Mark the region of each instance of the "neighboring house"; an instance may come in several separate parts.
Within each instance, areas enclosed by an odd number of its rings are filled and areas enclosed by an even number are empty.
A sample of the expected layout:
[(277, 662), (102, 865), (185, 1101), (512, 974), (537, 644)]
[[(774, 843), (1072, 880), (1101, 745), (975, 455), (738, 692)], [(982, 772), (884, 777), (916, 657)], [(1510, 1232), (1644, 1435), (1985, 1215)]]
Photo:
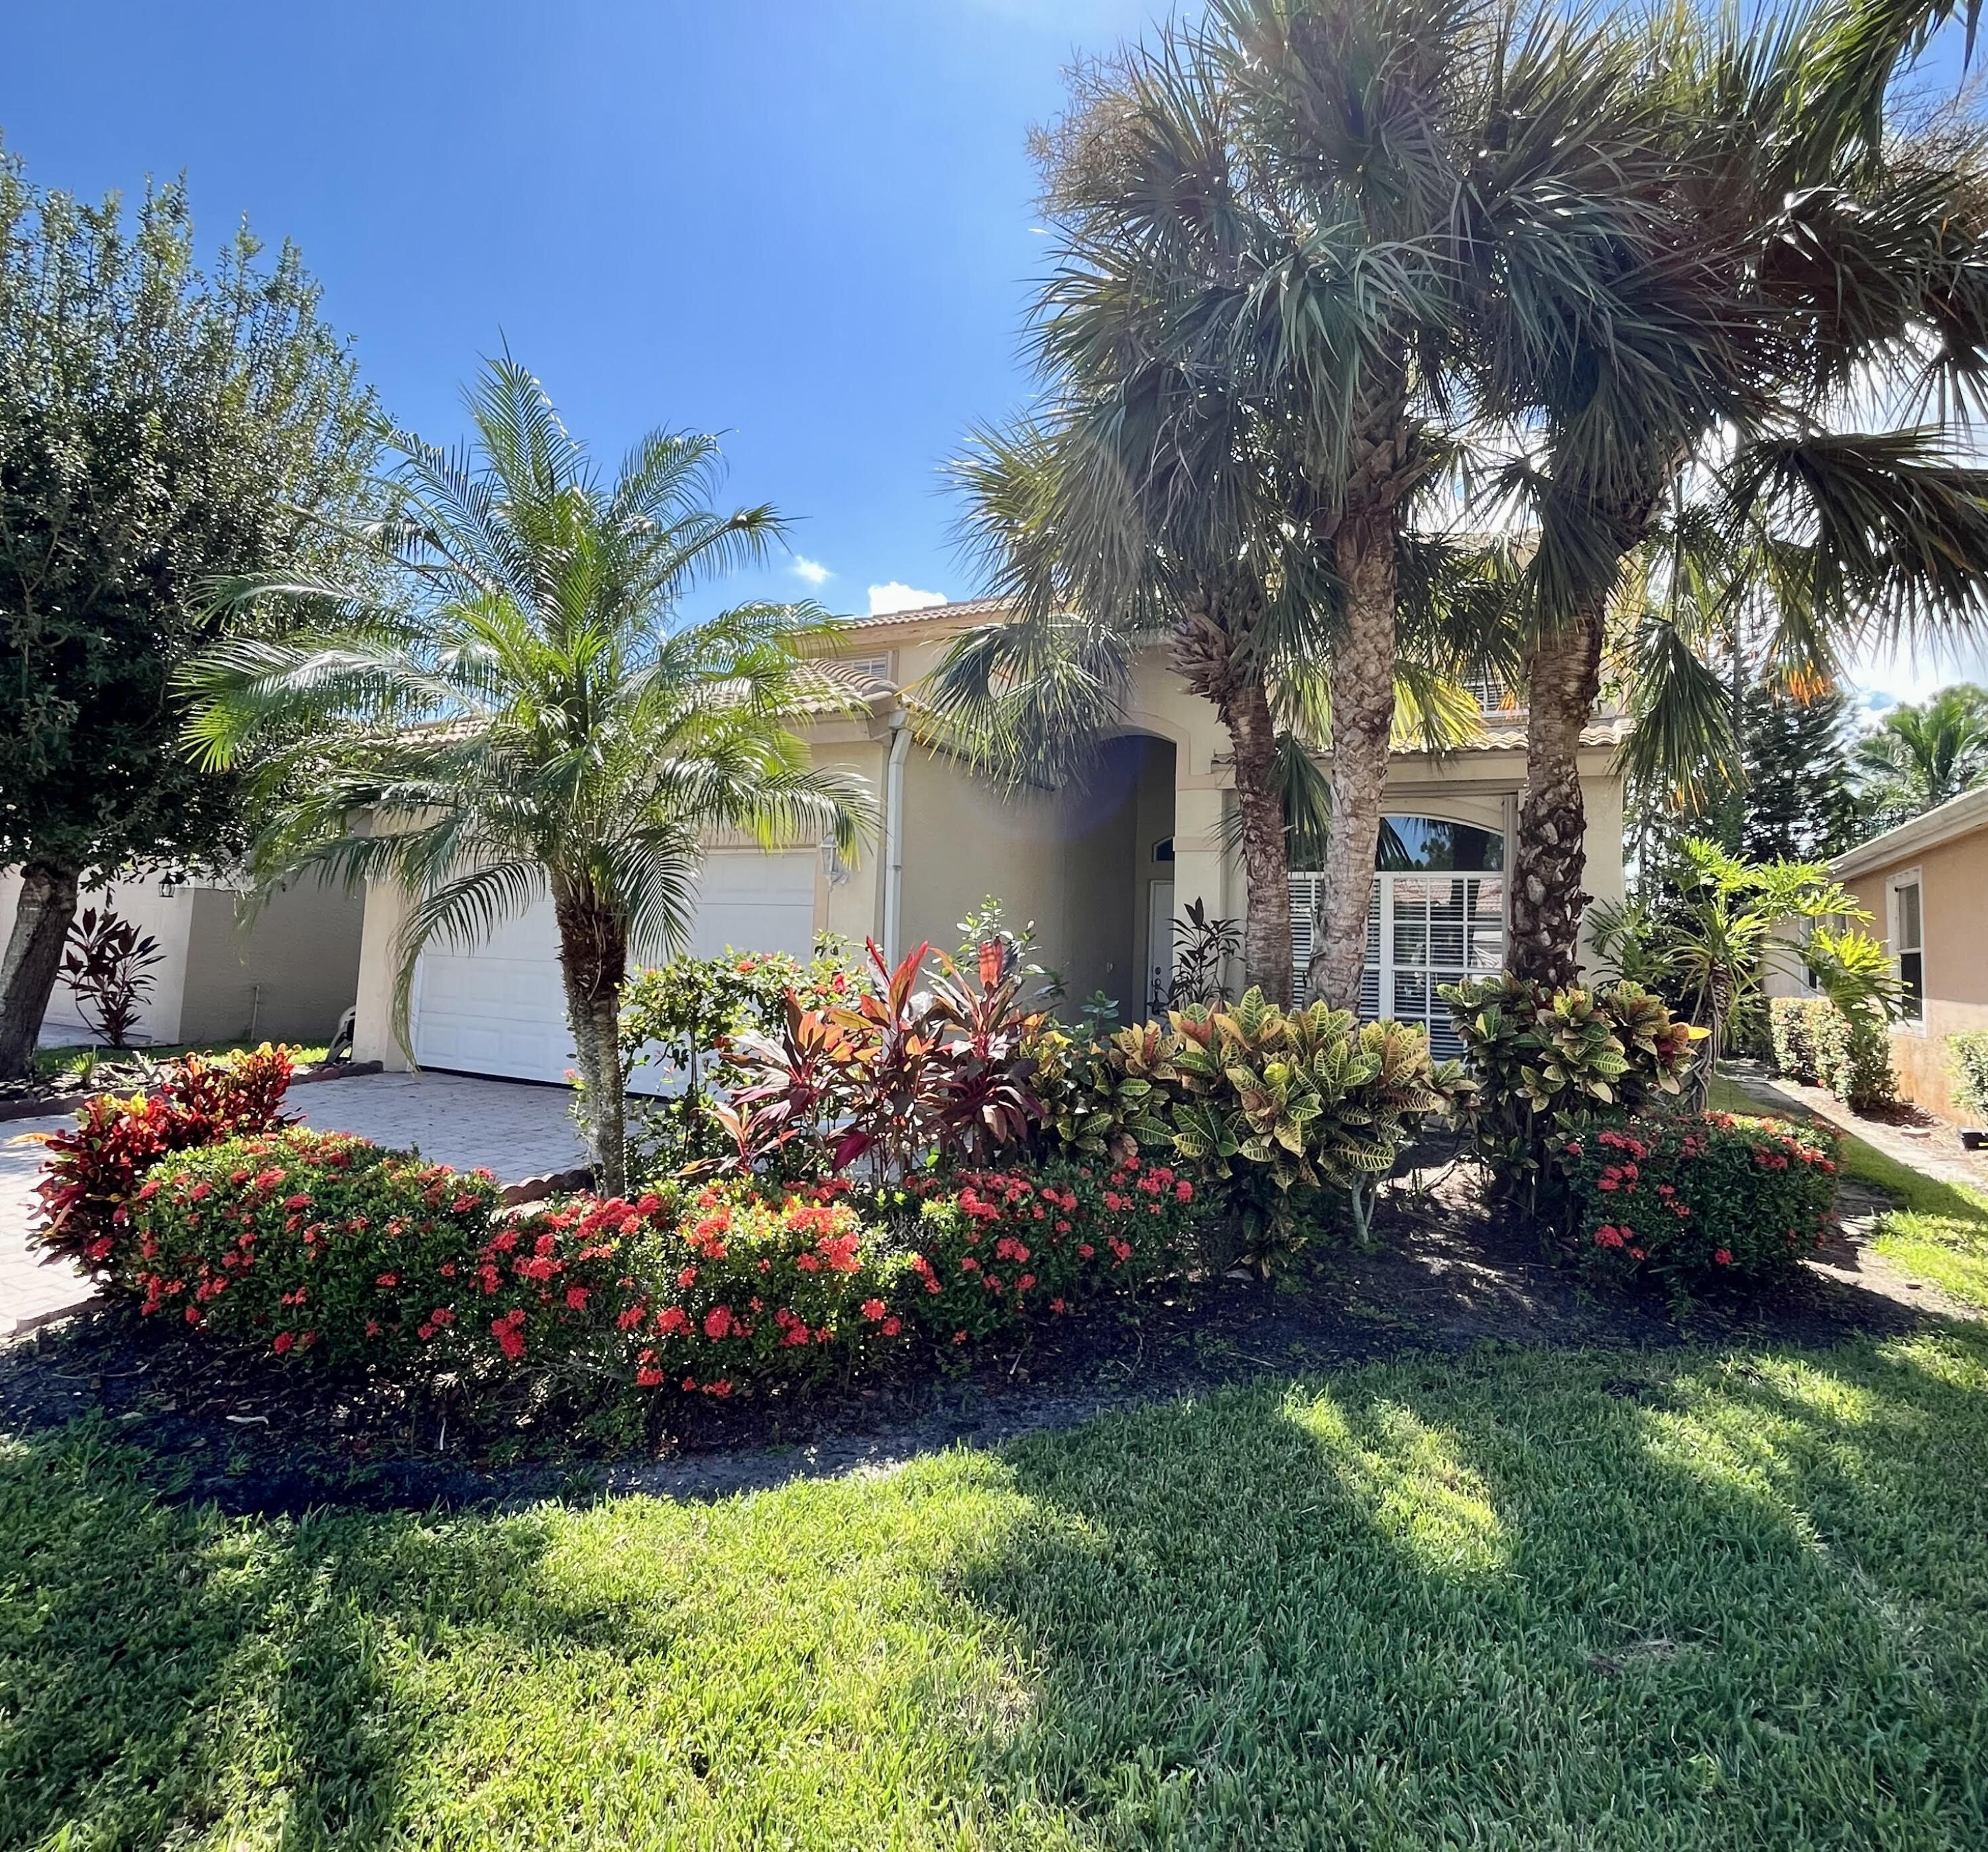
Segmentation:
[[(914, 691), (960, 629), (999, 615), (999, 602), (980, 600), (850, 622), (835, 657), (864, 693), (867, 714), (823, 717), (805, 729), (816, 763), (854, 769), (867, 779), (884, 816), (880, 839), (855, 868), (810, 847), (773, 853), (727, 843), (709, 853), (691, 951), (705, 955), (732, 947), (806, 954), (818, 932), (874, 938), (894, 958), (925, 941), (950, 951), (968, 911), (994, 895), (1016, 923), (1033, 921), (1048, 965), (1062, 972), (1073, 1007), (1100, 989), (1131, 1018), (1155, 1007), (1172, 965), (1172, 922), (1197, 897), (1216, 916), (1240, 917), (1245, 889), (1239, 860), (1223, 848), (1222, 815), (1232, 802), (1229, 741), (1211, 705), (1190, 694), (1156, 648), (1140, 664), (1124, 723), (1082, 789), (1012, 794), (992, 789), (923, 737)], [(1442, 757), (1402, 751), (1393, 759), (1364, 1002), (1368, 1010), (1431, 1024), (1442, 1046), (1451, 1038), (1436, 985), (1503, 965), (1509, 848), (1524, 769), (1524, 715), (1496, 711), (1477, 744)], [(413, 1052), (422, 1066), (557, 1081), (572, 1063), (549, 901), (472, 950), (432, 949), (417, 971), (411, 1016)], [(1623, 789), (1611, 764), (1625, 722), (1601, 715), (1584, 735), (1582, 769), (1590, 828), (1586, 887), (1598, 898), (1623, 894)], [(401, 1066), (390, 1022), (395, 939), (405, 908), (397, 891), (375, 889), (368, 897), (356, 1053)], [(1314, 876), (1293, 877), (1293, 924), (1300, 968), (1308, 954)]]
[(1957, 1118), (1945, 1039), (1956, 1032), (1988, 1029), (1988, 784), (1963, 793), (1835, 858), (1831, 867), (1872, 917), (1871, 932), (1882, 937), (1907, 992), (1909, 1014), (1892, 1032), (1892, 1059), (1902, 1096), (1930, 1111)]
[[(154, 981), (132, 1039), (139, 1046), (269, 1039), (311, 1044), (326, 1042), (357, 995), (364, 906), (362, 898), (310, 883), (276, 893), (246, 928), (238, 923), (238, 889), (153, 870), (84, 892), (80, 907), (109, 907), (154, 939), (161, 958), (150, 971)], [(66, 982), (58, 978), (39, 1036), (43, 1045), (74, 1045), (94, 1040)], [(0, 870), (0, 931), (12, 922), (19, 894), (19, 874)]]

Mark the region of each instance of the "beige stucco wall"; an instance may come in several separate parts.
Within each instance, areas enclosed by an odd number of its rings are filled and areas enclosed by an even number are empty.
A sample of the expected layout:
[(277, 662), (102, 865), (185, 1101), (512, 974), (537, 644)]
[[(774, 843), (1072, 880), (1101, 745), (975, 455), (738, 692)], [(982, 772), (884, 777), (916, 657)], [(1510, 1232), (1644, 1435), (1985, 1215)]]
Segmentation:
[(1957, 1120), (1966, 1116), (1954, 1101), (1946, 1038), (1957, 1032), (1988, 1030), (1988, 827), (1848, 878), (1844, 884), (1873, 918), (1869, 930), (1892, 945), (1889, 891), (1895, 877), (1916, 869), (1921, 885), (1925, 1004), (1924, 1023), (1894, 1028), (1892, 1056), (1902, 1096), (1932, 1112)]
[(221, 889), (198, 890), (185, 897), (191, 918), (178, 1039), (198, 1041), (255, 1039), (310, 1043), (328, 1041), (344, 1010), (353, 1005), (357, 993), (364, 902), (362, 897), (313, 880), (276, 893), (246, 926), (239, 922), (237, 894)]

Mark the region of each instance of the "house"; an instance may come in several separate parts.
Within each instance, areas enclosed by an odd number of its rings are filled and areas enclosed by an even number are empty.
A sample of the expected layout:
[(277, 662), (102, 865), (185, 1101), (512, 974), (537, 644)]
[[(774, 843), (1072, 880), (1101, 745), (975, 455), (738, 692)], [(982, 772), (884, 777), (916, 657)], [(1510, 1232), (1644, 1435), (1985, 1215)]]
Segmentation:
[[(81, 907), (108, 908), (154, 939), (161, 957), (132, 1037), (137, 1046), (271, 1039), (313, 1044), (327, 1042), (357, 993), (364, 908), (363, 901), (336, 887), (303, 883), (278, 893), (246, 924), (239, 918), (240, 885), (186, 877), (172, 870), (150, 870), (100, 884), (83, 894)], [(67, 983), (58, 978), (39, 1036), (43, 1046), (88, 1044), (98, 1038), (84, 1021)], [(0, 921), (12, 921), (19, 897), (19, 874), (0, 870)]]
[[(1218, 916), (1240, 918), (1245, 890), (1238, 859), (1224, 848), (1223, 815), (1233, 800), (1228, 738), (1212, 706), (1190, 693), (1156, 648), (1139, 664), (1124, 722), (1080, 789), (1015, 793), (992, 789), (921, 735), (915, 690), (962, 628), (999, 617), (999, 601), (976, 600), (849, 622), (835, 657), (867, 698), (866, 714), (823, 715), (806, 729), (815, 761), (859, 772), (877, 794), (884, 819), (880, 843), (854, 867), (805, 845), (771, 854), (735, 842), (712, 846), (690, 950), (705, 955), (731, 947), (807, 953), (818, 932), (876, 940), (892, 956), (926, 941), (950, 949), (968, 911), (994, 895), (1016, 922), (1030, 920), (1074, 1003), (1101, 989), (1128, 1018), (1155, 1007), (1173, 965), (1173, 922), (1194, 899)], [(1430, 1025), (1441, 1047), (1451, 1039), (1437, 985), (1503, 965), (1509, 850), (1524, 770), (1524, 715), (1499, 709), (1473, 745), (1444, 755), (1401, 750), (1394, 756), (1370, 940), (1365, 1008)], [(572, 1065), (549, 903), (543, 903), (473, 950), (431, 949), (418, 968), (411, 1015), (413, 1053), (424, 1066), (557, 1081)], [(1584, 733), (1582, 762), (1590, 843), (1586, 886), (1597, 897), (1623, 893), (1623, 786), (1612, 764), (1626, 722), (1601, 714)], [(404, 1065), (390, 1026), (395, 940), (407, 904), (397, 891), (376, 888), (367, 897), (356, 1054)], [(1293, 924), (1300, 968), (1307, 955), (1315, 877), (1300, 870), (1293, 879)]]
[(1831, 869), (1872, 918), (1871, 932), (1882, 936), (1905, 990), (1908, 1013), (1892, 1030), (1892, 1062), (1902, 1096), (1930, 1111), (1956, 1119), (1963, 1115), (1953, 1099), (1946, 1038), (1958, 1032), (1988, 1030), (1988, 784), (1972, 789), (1836, 857)]

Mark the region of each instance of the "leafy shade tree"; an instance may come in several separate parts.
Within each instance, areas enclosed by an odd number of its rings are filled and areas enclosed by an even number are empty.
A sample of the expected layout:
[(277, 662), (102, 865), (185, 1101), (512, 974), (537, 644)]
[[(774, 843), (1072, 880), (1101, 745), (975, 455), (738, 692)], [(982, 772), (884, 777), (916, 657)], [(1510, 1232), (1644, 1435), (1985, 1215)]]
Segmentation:
[(1770, 586), (1777, 620), (1768, 653), (1779, 674), (1813, 684), (1831, 678), (1842, 654), (1874, 634), (1936, 634), (1979, 623), (1988, 582), (1988, 472), (1946, 451), (1939, 429), (1845, 431), (1842, 423), (1875, 383), (1942, 408), (1978, 402), (1988, 338), (1988, 202), (1978, 130), (1959, 119), (1894, 131), (1887, 96), (1935, 26), (1959, 8), (1945, 0), (1823, 0), (1782, 12), (1662, 10), (1648, 25), (1644, 87), (1664, 115), (1672, 156), (1648, 204), (1662, 252), (1611, 279), (1613, 311), (1533, 327), (1495, 305), (1482, 340), (1499, 362), (1487, 407), (1515, 422), (1522, 461), (1509, 477), (1535, 515), (1527, 778), (1519, 813), (1513, 887), (1513, 965), (1523, 976), (1564, 983), (1576, 972), (1586, 824), (1575, 755), (1601, 681), (1608, 611), (1625, 576), (1657, 553), (1670, 560), (1665, 596), (1648, 602), (1632, 652), (1636, 721), (1628, 757), (1636, 776), (1735, 755), (1730, 715), (1703, 647), (1752, 579)]
[(128, 221), (114, 194), (96, 207), (30, 186), (18, 161), (0, 154), (0, 863), (22, 867), (21, 898), (0, 958), (0, 1078), (25, 1074), (85, 874), (138, 862), (225, 863), (242, 841), (235, 782), (197, 772), (178, 748), (183, 713), (168, 689), (174, 667), (216, 634), (208, 581), (336, 550), (336, 533), (314, 517), (345, 515), (360, 498), (377, 444), (375, 414), (343, 345), (319, 319), (317, 290), (288, 245), (268, 265), (245, 229), (205, 275), (196, 267), (186, 195), (178, 184), (148, 194)]
[[(1398, 622), (1414, 539), (1410, 511), (1447, 466), (1476, 363), (1462, 343), (1483, 296), (1527, 322), (1570, 288), (1591, 314), (1608, 312), (1598, 248), (1635, 242), (1638, 205), (1623, 175), (1653, 154), (1614, 42), (1542, 6), (1503, 15), (1449, 0), (1215, 0), (1205, 27), (1175, 26), (1080, 82), (1072, 113), (1045, 144), (1059, 265), (1040, 299), (1036, 348), (1050, 388), (1045, 417), (1009, 446), (1029, 467), (976, 484), (986, 527), (1016, 535), (1001, 580), (1023, 612), (1006, 634), (965, 639), (952, 664), (955, 705), (998, 694), (1037, 736), (1070, 732), (1121, 694), (1130, 644), (1163, 639), (1187, 684), (1215, 705), (1229, 735), (1247, 902), (1246, 979), (1279, 999), (1291, 989), (1288, 889), (1275, 698), (1325, 664), (1331, 816), (1315, 987), (1336, 1005), (1356, 999), (1395, 708)], [(1048, 478), (1048, 494), (1012, 494), (1012, 483)]]
[(530, 374), (506, 357), (467, 394), (475, 446), (457, 455), (403, 438), (384, 595), (303, 573), (246, 580), (229, 592), (236, 607), (279, 606), (289, 620), (279, 635), (227, 639), (184, 671), (198, 759), (211, 769), (247, 766), (259, 825), (248, 864), (263, 889), (305, 872), (397, 884), (411, 897), (398, 946), (396, 1024), (404, 1044), (414, 965), (433, 940), (469, 945), (549, 894), (598, 1188), (616, 1193), (627, 1185), (620, 1008), (630, 955), (659, 962), (682, 947), (692, 918), (705, 832), (746, 830), (765, 843), (829, 841), (852, 855), (871, 813), (861, 782), (813, 769), (790, 723), (806, 707), (837, 701), (833, 684), (804, 659), (827, 620), (812, 607), (752, 603), (690, 627), (673, 622), (678, 600), (698, 581), (763, 556), (783, 524), (766, 506), (714, 512), (719, 460), (712, 438), (658, 431), (638, 443), (613, 482), (603, 480)]
[(1963, 683), (1941, 690), (1922, 707), (1905, 703), (1887, 711), (1878, 727), (1858, 743), (1854, 756), (1860, 793), (1871, 833), (1896, 826), (1988, 779), (1988, 691)]

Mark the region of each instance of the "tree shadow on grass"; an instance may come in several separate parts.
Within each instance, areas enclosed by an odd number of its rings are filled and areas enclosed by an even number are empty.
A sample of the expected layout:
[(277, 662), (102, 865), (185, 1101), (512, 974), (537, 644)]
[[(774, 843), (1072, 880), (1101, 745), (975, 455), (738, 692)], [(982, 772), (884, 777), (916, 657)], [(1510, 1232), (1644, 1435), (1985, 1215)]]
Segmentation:
[[(212, 1510), (162, 1502), (147, 1482), (144, 1456), (115, 1443), (103, 1422), (90, 1420), (63, 1432), (0, 1448), (0, 1529), (13, 1554), (0, 1599), (0, 1845), (82, 1844), (142, 1847), (198, 1835), (226, 1815), (256, 1843), (372, 1846), (404, 1808), (401, 1769), (424, 1719), (390, 1702), (380, 1659), (388, 1632), (414, 1641), (489, 1614), (492, 1594), (530, 1576), (544, 1539), (531, 1525), (431, 1526), (416, 1519), (317, 1518), (262, 1526), (233, 1524)], [(539, 1611), (540, 1625), (585, 1622)]]
[(971, 1594), (1030, 1641), (1038, 1700), (1024, 1727), (987, 1747), (1010, 1804), (1061, 1810), (1113, 1844), (1408, 1847), (1988, 1844), (1979, 1746), (1988, 1721), (1988, 1488), (1964, 1466), (1988, 1445), (1988, 1341), (1966, 1330), (1790, 1359), (1709, 1360), (1702, 1353), (1418, 1360), (1362, 1371), (1330, 1384), (1256, 1385), (1013, 1449), (1016, 1482), (1038, 1511), (1025, 1546), (972, 1584)]

